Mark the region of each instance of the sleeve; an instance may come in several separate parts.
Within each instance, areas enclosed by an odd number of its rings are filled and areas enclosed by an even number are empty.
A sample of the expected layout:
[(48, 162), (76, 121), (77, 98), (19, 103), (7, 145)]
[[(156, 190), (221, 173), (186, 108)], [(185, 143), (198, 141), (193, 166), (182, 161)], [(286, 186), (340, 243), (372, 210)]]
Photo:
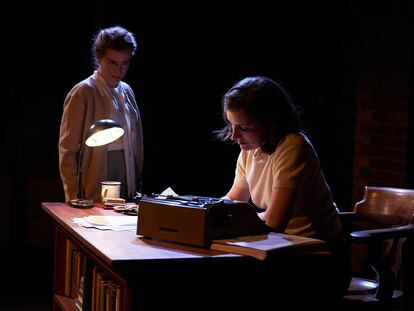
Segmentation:
[[(142, 125), (140, 112), (138, 106), (135, 95), (131, 87), (126, 83), (124, 83), (125, 87), (127, 91), (128, 101), (127, 101), (131, 108), (133, 112), (134, 118), (133, 123), (134, 121), (134, 130), (133, 137), (135, 145), (134, 155), (135, 157), (135, 165), (137, 172), (137, 176), (139, 179), (139, 183), (141, 183), (141, 176), (143, 169), (144, 154), (143, 135)], [(137, 185), (137, 189), (141, 189), (139, 185)]]
[(285, 140), (279, 147), (276, 155), (273, 160), (272, 166), (273, 174), (273, 188), (278, 188), (283, 187), (293, 189), (297, 189), (311, 171), (312, 165), (311, 155), (309, 153), (309, 149), (306, 142), (302, 136), (297, 135)]
[(59, 168), (65, 194), (66, 202), (77, 197), (78, 172), (77, 169), (79, 152), (82, 142), (86, 108), (87, 102), (87, 98), (80, 89), (75, 87), (65, 98), (59, 136)]
[(247, 153), (242, 150), (239, 154), (236, 166), (234, 184), (241, 188), (246, 189), (250, 188), (249, 187), (246, 177), (246, 171)]
[(138, 177), (141, 178), (141, 176), (143, 168), (144, 155), (143, 134), (141, 117), (137, 102), (134, 94), (131, 88), (131, 92), (133, 99), (133, 104), (135, 105), (134, 109), (136, 110), (136, 121), (135, 119), (136, 124), (135, 128), (136, 144), (136, 156), (135, 154), (136, 160), (136, 165)]

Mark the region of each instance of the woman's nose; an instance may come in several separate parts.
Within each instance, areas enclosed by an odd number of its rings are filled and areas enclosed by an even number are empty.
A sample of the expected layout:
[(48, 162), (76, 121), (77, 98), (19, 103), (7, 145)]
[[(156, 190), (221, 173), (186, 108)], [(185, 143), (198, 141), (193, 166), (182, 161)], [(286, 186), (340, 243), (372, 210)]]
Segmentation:
[(122, 67), (122, 65), (119, 65), (115, 66), (115, 71), (117, 74), (121, 74), (123, 72)]
[(237, 139), (238, 136), (239, 138), (239, 132), (234, 126), (232, 129), (232, 133), (231, 137), (233, 140)]

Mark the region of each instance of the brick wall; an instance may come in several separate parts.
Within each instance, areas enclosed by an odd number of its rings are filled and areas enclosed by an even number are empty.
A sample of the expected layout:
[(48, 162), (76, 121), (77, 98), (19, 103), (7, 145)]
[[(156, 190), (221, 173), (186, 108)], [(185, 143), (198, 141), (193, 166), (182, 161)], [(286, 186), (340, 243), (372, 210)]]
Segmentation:
[(361, 32), (356, 98), (355, 136), (353, 177), (353, 203), (362, 198), (364, 185), (379, 186), (407, 187), (407, 163), (409, 123), (408, 109), (410, 100), (410, 39), (409, 28), (410, 22), (403, 12), (393, 15), (392, 11), (387, 17), (389, 22), (384, 22), (384, 16), (381, 14), (361, 20)]

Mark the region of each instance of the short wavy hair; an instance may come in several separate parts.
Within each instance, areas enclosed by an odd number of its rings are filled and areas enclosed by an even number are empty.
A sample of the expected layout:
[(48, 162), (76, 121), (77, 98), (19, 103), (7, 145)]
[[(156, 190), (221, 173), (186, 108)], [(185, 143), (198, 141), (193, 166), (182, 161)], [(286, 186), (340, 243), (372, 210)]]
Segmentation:
[(130, 50), (133, 57), (137, 50), (137, 42), (133, 33), (130, 32), (126, 29), (120, 26), (112, 26), (114, 27), (105, 28), (100, 30), (94, 35), (92, 39), (91, 54), (93, 62), (93, 66), (98, 69), (98, 58), (103, 57), (108, 49), (116, 50), (117, 51)]

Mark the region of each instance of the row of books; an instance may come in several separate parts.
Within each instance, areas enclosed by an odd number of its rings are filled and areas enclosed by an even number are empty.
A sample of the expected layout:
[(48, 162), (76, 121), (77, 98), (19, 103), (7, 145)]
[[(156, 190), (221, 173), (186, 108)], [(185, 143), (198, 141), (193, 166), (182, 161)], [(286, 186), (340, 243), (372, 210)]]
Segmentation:
[(117, 284), (96, 266), (95, 265), (93, 269), (92, 292), (92, 304), (91, 311), (121, 311), (121, 287)]
[[(83, 280), (85, 275), (86, 259), (85, 255), (81, 252), (67, 239), (66, 250), (66, 267), (65, 290), (65, 295), (75, 299), (77, 299), (80, 291), (82, 295), (84, 283)], [(82, 297), (79, 298), (82, 300)]]
[[(121, 311), (121, 295), (122, 291), (120, 286), (114, 281), (96, 265), (93, 266), (91, 273), (87, 273), (87, 259), (85, 255), (72, 244), (70, 240), (67, 240), (66, 251), (66, 264), (65, 287), (65, 295), (74, 299), (74, 303), (79, 310), (82, 311), (87, 309), (93, 311)], [(85, 284), (88, 284), (91, 288), (85, 288)], [(90, 293), (87, 298), (85, 293)], [(88, 278), (89, 282), (85, 282)]]

